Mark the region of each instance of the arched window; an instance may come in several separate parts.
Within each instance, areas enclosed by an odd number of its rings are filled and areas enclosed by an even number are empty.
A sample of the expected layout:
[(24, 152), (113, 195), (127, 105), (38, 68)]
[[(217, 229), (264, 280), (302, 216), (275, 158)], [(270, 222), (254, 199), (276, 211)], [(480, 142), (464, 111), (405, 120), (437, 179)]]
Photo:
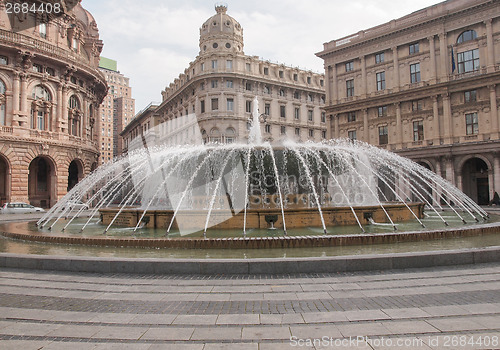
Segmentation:
[(41, 130), (50, 130), (51, 111), (52, 105), (52, 97), (49, 91), (43, 85), (38, 85), (33, 88), (31, 96), (33, 100), (31, 110), (31, 128)]
[(468, 41), (474, 40), (477, 38), (477, 34), (476, 31), (472, 30), (468, 30), (461, 33), (458, 38), (457, 41), (458, 44)]
[(80, 110), (80, 104), (78, 98), (74, 95), (72, 95), (69, 100), (69, 108), (71, 109), (75, 109)]
[(3, 81), (1, 79), (0, 81), (0, 125), (6, 125), (5, 114), (5, 95), (6, 87)]
[(41, 85), (36, 85), (32, 92), (32, 98), (36, 100), (41, 100), (50, 101), (52, 100), (50, 92), (43, 86)]
[(207, 138), (207, 134), (205, 130), (203, 129), (201, 129), (201, 133), (203, 142), (205, 144), (208, 142)]
[(68, 104), (68, 134), (75, 136), (79, 136), (82, 134), (80, 133), (81, 119), (82, 115), (80, 102), (76, 95), (72, 95), (69, 99)]
[(236, 134), (235, 129), (231, 127), (228, 127), (225, 132), (225, 143), (233, 143), (235, 142), (235, 138)]
[(218, 128), (212, 128), (210, 132), (210, 142), (213, 143), (220, 143), (221, 141), (221, 134)]

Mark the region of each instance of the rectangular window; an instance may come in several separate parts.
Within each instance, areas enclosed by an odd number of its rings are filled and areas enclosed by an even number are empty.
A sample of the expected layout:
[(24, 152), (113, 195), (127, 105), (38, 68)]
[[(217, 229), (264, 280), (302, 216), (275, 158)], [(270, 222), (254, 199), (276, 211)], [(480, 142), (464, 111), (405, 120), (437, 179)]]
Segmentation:
[(281, 105), (280, 108), (280, 117), (282, 118), (286, 118), (286, 107), (283, 105)]
[(320, 86), (324, 86), (324, 81), (322, 78), (320, 81)]
[(423, 101), (421, 100), (415, 100), (417, 101), (412, 101), (412, 111), (419, 111), (423, 109)]
[(42, 38), (46, 38), (46, 23), (40, 23), (39, 26), (39, 33)]
[(247, 82), (245, 85), (245, 89), (248, 91), (252, 91), (252, 83)]
[(227, 111), (234, 111), (234, 99), (232, 98), (228, 98), (227, 101)]
[(286, 127), (285, 126), (281, 126), (280, 131), (281, 135), (285, 135), (286, 133)]
[(351, 97), (354, 96), (354, 80), (352, 79), (346, 81), (346, 95), (347, 97)]
[(322, 139), (326, 139), (327, 135), (327, 134), (326, 130), (322, 130)]
[(409, 53), (410, 55), (415, 54), (419, 52), (419, 43), (414, 43), (409, 45)]
[(420, 141), (424, 140), (424, 130), (423, 121), (414, 121), (413, 124), (413, 140), (416, 141)]
[(475, 113), (469, 113), (465, 115), (466, 119), (466, 135), (473, 135), (478, 134), (478, 117), (477, 112), (473, 112)]
[(264, 75), (269, 75), (269, 68), (268, 67), (264, 67)]
[(355, 122), (356, 120), (356, 116), (355, 112), (348, 112), (347, 115), (347, 122)]
[(387, 116), (387, 106), (381, 106), (377, 108), (378, 112), (378, 117), (383, 117)]
[(296, 91), (294, 93), (294, 98), (296, 99), (300, 99), (301, 95), (300, 97), (300, 92)]
[(41, 65), (37, 64), (33, 64), (33, 71), (35, 72), (39, 72), (39, 73), (43, 72), (43, 67)]
[(211, 106), (212, 111), (218, 110), (219, 109), (218, 104), (218, 98), (215, 98), (211, 99)]
[(298, 81), (298, 74), (294, 73), (293, 75), (293, 79), (294, 81)]
[(479, 62), (479, 49), (475, 49), (470, 51), (462, 52), (457, 54), (458, 68), (458, 73), (465, 73), (469, 72), (478, 71), (480, 67)]
[(299, 120), (300, 118), (300, 110), (297, 106), (294, 110), (294, 116), (295, 120)]
[(218, 63), (218, 61), (216, 60), (212, 60), (211, 63), (212, 69), (217, 69)]
[(271, 125), (267, 124), (265, 126), (265, 132), (267, 133), (271, 133)]
[(226, 87), (229, 88), (233, 88), (233, 80), (227, 80), (226, 83)]
[(379, 53), (375, 55), (375, 63), (378, 64), (384, 62), (384, 53), (382, 52), (383, 53)]
[(233, 68), (233, 61), (231, 60), (226, 60), (226, 69), (228, 70), (232, 70)]
[(309, 129), (309, 133), (308, 131), (309, 135), (309, 137), (312, 138), (314, 137), (314, 130), (313, 129)]
[(295, 134), (296, 136), (300, 136), (300, 128), (295, 128)]
[(313, 121), (313, 110), (308, 110), (308, 121)]
[(348, 138), (352, 141), (356, 140), (357, 139), (356, 134), (356, 130), (352, 130), (348, 131)]
[(413, 85), (413, 83), (417, 83), (421, 81), (420, 68), (420, 63), (410, 64), (410, 81)]
[(247, 113), (251, 113), (252, 111), (252, 102), (251, 100), (247, 100), (246, 103), (246, 111)]
[(388, 126), (381, 126), (377, 129), (379, 129), (379, 145), (383, 145), (388, 144)]
[(43, 110), (38, 110), (37, 113), (37, 128), (40, 130), (44, 130), (45, 128), (45, 119)]
[(264, 114), (266, 115), (270, 115), (270, 104), (266, 103), (265, 105)]
[(464, 94), (464, 101), (465, 103), (476, 102), (477, 100), (477, 92), (476, 90), (472, 90), (470, 91), (465, 91)]
[(211, 87), (213, 88), (217, 88), (218, 86), (218, 81), (216, 80), (211, 80)]
[(353, 70), (353, 61), (352, 61), (345, 63), (345, 71), (348, 72)]
[(385, 72), (378, 72), (380, 73), (376, 73), (377, 89), (377, 91), (385, 90), (386, 85), (385, 76)]
[(201, 63), (201, 71), (204, 71), (205, 66), (204, 63)]
[(0, 56), (0, 64), (5, 65), (9, 64), (8, 63), (8, 58), (5, 56)]
[(251, 70), (251, 64), (250, 63), (246, 63), (246, 69), (249, 73)]
[(280, 70), (279, 73), (279, 78), (283, 78), (284, 76), (284, 72)]
[(311, 77), (307, 77), (307, 84), (311, 84)]
[(321, 112), (321, 123), (326, 123), (326, 112)]

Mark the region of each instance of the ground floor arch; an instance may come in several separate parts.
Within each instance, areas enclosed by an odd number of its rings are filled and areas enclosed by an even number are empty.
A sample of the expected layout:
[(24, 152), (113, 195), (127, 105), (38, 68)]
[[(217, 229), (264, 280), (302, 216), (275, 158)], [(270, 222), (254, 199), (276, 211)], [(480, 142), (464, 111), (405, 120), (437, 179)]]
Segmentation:
[(10, 168), (9, 164), (7, 160), (4, 156), (0, 155), (0, 205), (4, 205), (3, 204), (10, 201)]
[(464, 162), (461, 170), (462, 182), (462, 191), (477, 203), (480, 205), (488, 205), (490, 202), (490, 191), (489, 174), (490, 170), (487, 163), (482, 159), (477, 157), (473, 157)]
[(74, 159), (70, 164), (68, 168), (68, 180), (67, 191), (69, 191), (83, 178), (84, 174), (84, 170), (83, 165), (81, 161), (77, 159)]
[(30, 204), (46, 208), (50, 207), (57, 198), (57, 183), (56, 168), (54, 162), (49, 157), (39, 156), (32, 160), (29, 166), (28, 181), (28, 196)]

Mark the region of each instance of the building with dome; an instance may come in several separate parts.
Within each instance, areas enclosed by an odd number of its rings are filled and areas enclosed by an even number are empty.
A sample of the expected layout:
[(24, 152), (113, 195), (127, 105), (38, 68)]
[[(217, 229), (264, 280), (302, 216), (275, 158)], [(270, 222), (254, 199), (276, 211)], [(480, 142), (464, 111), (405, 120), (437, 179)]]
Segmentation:
[(19, 201), (28, 202), (37, 206), (50, 207), (81, 179), (97, 166), (99, 152), (97, 143), (99, 126), (99, 106), (107, 92), (107, 86), (103, 75), (98, 71), (99, 57), (103, 45), (99, 37), (97, 25), (92, 15), (79, 4), (63, 15), (49, 20), (29, 12), (25, 14), (6, 14), (4, 1), (0, 3), (0, 203)]
[(481, 205), (490, 204), (500, 190), (500, 121), (498, 97), (500, 93), (500, 8), (498, 0), (448, 0), (386, 23), (324, 44), (324, 49), (317, 55), (323, 59), (326, 71), (327, 113), (332, 137), (346, 137), (370, 143), (410, 158), (447, 179)]
[[(249, 123), (255, 97), (257, 97), (262, 123), (263, 140), (278, 142), (285, 138), (294, 138), (300, 141), (312, 140), (317, 141), (327, 138), (327, 129), (326, 118), (323, 108), (325, 102), (324, 75), (263, 60), (256, 56), (249, 56), (244, 54), (243, 28), (236, 20), (227, 14), (227, 5), (219, 4), (215, 6), (216, 14), (204, 22), (200, 29), (199, 54), (184, 72), (162, 92), (162, 101), (153, 113), (149, 107), (137, 115), (122, 133), (126, 150), (136, 137), (146, 134), (148, 140), (152, 133), (156, 133), (156, 139), (164, 143), (182, 143), (192, 139), (193, 135), (199, 131), (203, 142), (231, 143), (236, 142), (247, 142)], [(193, 124), (193, 119), (186, 116), (194, 116), (198, 128), (187, 127), (181, 123)], [(172, 129), (177, 130), (174, 137), (163, 137), (171, 134)]]

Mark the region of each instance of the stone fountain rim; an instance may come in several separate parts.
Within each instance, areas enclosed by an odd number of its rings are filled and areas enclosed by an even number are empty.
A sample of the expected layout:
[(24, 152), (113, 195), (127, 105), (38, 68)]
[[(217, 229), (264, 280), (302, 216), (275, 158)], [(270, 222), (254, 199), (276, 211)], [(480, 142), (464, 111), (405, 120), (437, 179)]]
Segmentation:
[[(318, 235), (296, 236), (262, 237), (199, 238), (153, 238), (93, 237), (78, 237), (67, 235), (49, 235), (37, 233), (28, 233), (21, 230), (12, 230), (12, 226), (16, 227), (34, 221), (25, 221), (0, 224), (0, 235), (7, 238), (44, 243), (114, 247), (161, 248), (208, 249), (224, 249), (303, 248), (339, 246), (390, 243), (413, 242), (417, 241), (450, 238), (475, 236), (500, 232), (500, 222), (476, 224), (460, 228), (451, 228), (422, 231), (389, 232), (379, 233), (365, 233), (342, 235)], [(10, 227), (10, 231), (5, 229)]]

